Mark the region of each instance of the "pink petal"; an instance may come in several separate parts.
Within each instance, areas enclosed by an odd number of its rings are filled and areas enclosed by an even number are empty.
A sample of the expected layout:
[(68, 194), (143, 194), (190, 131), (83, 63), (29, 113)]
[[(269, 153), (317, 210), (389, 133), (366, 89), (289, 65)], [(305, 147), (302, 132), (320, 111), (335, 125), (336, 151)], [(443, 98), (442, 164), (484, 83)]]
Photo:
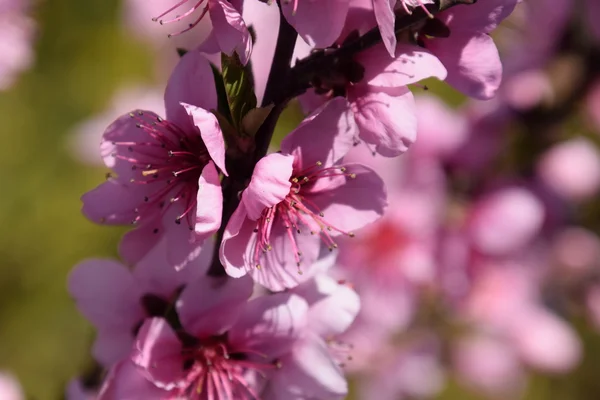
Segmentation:
[(378, 91), (367, 91), (364, 87), (349, 91), (349, 96), (352, 102), (356, 123), (359, 129), (359, 137), (367, 143), (374, 146), (376, 152), (386, 157), (394, 157), (406, 151), (411, 144), (416, 140), (417, 129), (416, 110), (413, 94), (405, 87)]
[(358, 60), (365, 68), (365, 76), (361, 85), (365, 83), (372, 86), (388, 88), (405, 86), (409, 84), (417, 82), (427, 78), (434, 77), (440, 80), (444, 80), (447, 75), (446, 69), (442, 63), (437, 57), (427, 50), (416, 46), (405, 44), (399, 44), (396, 48), (397, 57), (391, 58), (382, 46), (375, 46), (359, 54)]
[(137, 216), (135, 209), (140, 203), (143, 198), (144, 194), (135, 187), (127, 185), (116, 179), (111, 178), (106, 181), (94, 189), (84, 194), (81, 198), (83, 203), (82, 212), (88, 219), (97, 223), (110, 224), (130, 224)]
[(502, 66), (497, 49), (491, 37), (486, 34), (476, 34), (457, 32), (452, 33), (450, 38), (435, 38), (426, 42), (427, 48), (439, 58), (448, 70), (447, 82), (462, 92), (477, 99), (486, 100), (494, 96), (501, 82), (502, 74)]
[(301, 296), (308, 302), (309, 306), (308, 322), (310, 330), (323, 338), (333, 337), (346, 331), (354, 321), (360, 309), (360, 299), (357, 293), (348, 285), (339, 283), (330, 277), (324, 274), (319, 274), (311, 280), (304, 283), (293, 290), (293, 292)]
[(486, 0), (467, 5), (459, 5), (445, 12), (438, 17), (449, 26), (453, 34), (458, 31), (488, 33), (496, 29), (499, 23), (509, 16), (513, 11), (515, 7), (520, 0)]
[(232, 215), (226, 227), (220, 247), (219, 252), (220, 260), (225, 269), (226, 273), (233, 278), (238, 278), (244, 276), (247, 272), (247, 268), (244, 256), (246, 248), (249, 244), (251, 232), (254, 229), (255, 223), (247, 219), (247, 213), (244, 204), (241, 202)]
[[(179, 224), (175, 222), (183, 213), (186, 207), (185, 203), (176, 202), (171, 204), (163, 216), (163, 224), (164, 236), (166, 240), (167, 258), (168, 265), (178, 270), (183, 268), (199, 254), (202, 244), (207, 237), (218, 229), (203, 235), (198, 234), (194, 231), (191, 231), (187, 221), (187, 215)], [(193, 209), (188, 216), (193, 220), (196, 214)], [(220, 214), (212, 217), (216, 218), (220, 218)]]
[(219, 175), (213, 163), (209, 162), (203, 169), (202, 173), (199, 180), (199, 187), (197, 196), (196, 219), (194, 229), (196, 233), (202, 236), (210, 235), (217, 231), (221, 224), (223, 201), (222, 193)]
[(318, 162), (322, 162), (324, 166), (329, 166), (339, 161), (353, 147), (357, 133), (356, 124), (348, 103), (343, 97), (336, 97), (308, 117), (282, 141), (281, 149), (284, 154), (294, 154), (297, 159), (301, 160), (301, 165), (294, 165), (298, 169), (306, 168), (314, 165)]
[[(99, 329), (92, 349), (92, 353), (95, 359), (105, 367), (109, 367), (124, 359), (130, 354), (134, 340), (134, 336), (133, 331), (134, 325), (132, 325), (118, 329)], [(143, 319), (141, 317), (139, 321), (140, 323)]]
[(281, 3), (282, 12), (286, 19), (298, 32), (301, 38), (311, 46), (319, 48), (329, 47), (337, 40), (343, 28), (349, 6), (349, 0), (301, 1), (285, 1)]
[(306, 301), (299, 296), (289, 293), (280, 293), (267, 296), (261, 296), (248, 302), (236, 324), (229, 330), (229, 340), (233, 349), (249, 349), (269, 357), (277, 357), (289, 351), (294, 343), (305, 331), (308, 307)]
[(397, 1), (394, 0), (372, 0), (373, 10), (381, 35), (383, 43), (387, 51), (391, 57), (395, 57), (396, 47), (397, 41), (394, 27), (395, 21), (395, 16), (393, 7)]
[(345, 184), (338, 187), (334, 190), (317, 193), (310, 197), (311, 201), (319, 208), (324, 215), (323, 219), (331, 226), (336, 228), (330, 233), (336, 235), (334, 231), (338, 229), (347, 233), (353, 232), (380, 218), (387, 206), (386, 193), (383, 181), (373, 170), (358, 164), (345, 165), (347, 173), (357, 175), (354, 179), (348, 178)]
[(185, 103), (181, 103), (181, 104), (192, 119), (193, 123), (199, 130), (203, 141), (211, 158), (224, 175), (228, 176), (225, 166), (225, 145), (222, 131), (215, 115), (204, 109)]
[(135, 265), (157, 244), (161, 236), (154, 234), (154, 230), (158, 226), (162, 229), (162, 221), (151, 221), (124, 234), (119, 244), (119, 254), (126, 264)]
[(147, 379), (139, 368), (129, 360), (125, 360), (110, 369), (108, 374), (104, 381), (96, 400), (135, 400), (148, 399), (165, 400), (171, 397), (168, 392), (162, 390), (155, 386), (151, 381)]
[(222, 52), (231, 56), (235, 50), (244, 66), (249, 60), (252, 49), (252, 42), (250, 34), (242, 17), (238, 11), (227, 0), (209, 0), (208, 4), (210, 17), (215, 35), (215, 38)]
[(151, 293), (166, 298), (171, 298), (176, 291), (184, 285), (194, 281), (205, 274), (212, 257), (213, 249), (213, 245), (212, 240), (208, 240), (197, 254), (192, 254), (192, 258), (187, 263), (186, 268), (179, 270), (172, 267), (169, 263), (167, 257), (167, 240), (163, 239), (155, 245), (139, 263), (135, 267), (133, 274), (140, 288), (146, 293)]
[(213, 73), (209, 63), (202, 53), (198, 51), (189, 51), (182, 57), (172, 73), (169, 79), (165, 92), (165, 106), (167, 119), (186, 131), (190, 130), (193, 128), (190, 118), (181, 103), (185, 103), (191, 105), (207, 110), (217, 109), (217, 97)]
[(177, 311), (181, 322), (186, 331), (198, 337), (216, 336), (224, 333), (238, 318), (243, 308), (244, 303), (249, 299), (253, 291), (253, 282), (248, 276), (237, 279), (222, 279), (205, 276), (200, 278), (185, 288), (177, 302)]
[(255, 220), (259, 219), (264, 209), (271, 207), (281, 202), (289, 193), (291, 187), (290, 178), (292, 174), (292, 165), (294, 161), (293, 156), (275, 153), (262, 158), (256, 165), (250, 182), (247, 188), (242, 195), (242, 201), (247, 211), (248, 218)]
[(161, 318), (152, 318), (145, 321), (138, 334), (131, 357), (132, 362), (143, 369), (144, 373), (153, 384), (165, 390), (170, 390), (174, 388), (184, 379), (185, 375), (183, 369), (183, 359), (181, 354), (182, 346), (176, 334), (169, 325), (167, 321)]
[(144, 318), (145, 314), (139, 302), (142, 294), (138, 288), (129, 269), (115, 261), (98, 259), (85, 261), (77, 265), (70, 273), (68, 279), (68, 289), (71, 296), (75, 299), (77, 306), (81, 313), (100, 329), (122, 329), (129, 332), (137, 322)]
[(342, 370), (335, 363), (325, 343), (317, 337), (303, 340), (295, 346), (293, 352), (280, 360), (282, 367), (272, 378), (264, 398), (266, 400), (293, 399), (344, 399), (348, 391), (348, 386)]

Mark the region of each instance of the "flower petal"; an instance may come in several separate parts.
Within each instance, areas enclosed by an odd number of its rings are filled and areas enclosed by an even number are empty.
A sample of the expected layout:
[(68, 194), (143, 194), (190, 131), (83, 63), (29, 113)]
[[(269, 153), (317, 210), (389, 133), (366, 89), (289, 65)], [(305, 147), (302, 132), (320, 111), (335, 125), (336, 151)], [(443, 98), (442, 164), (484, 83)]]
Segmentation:
[(170, 390), (178, 386), (185, 378), (185, 374), (183, 370), (183, 359), (181, 355), (182, 346), (176, 334), (165, 319), (161, 318), (152, 318), (145, 321), (140, 330), (134, 346), (131, 358), (134, 364), (143, 369), (144, 373), (153, 384), (165, 390)]
[(187, 286), (182, 293), (176, 305), (178, 314), (181, 322), (186, 331), (198, 337), (216, 336), (224, 333), (238, 318), (243, 309), (243, 305), (251, 297), (253, 290), (253, 282), (248, 276), (237, 279), (223, 279), (204, 276)]
[(231, 56), (235, 50), (244, 66), (249, 60), (252, 49), (252, 43), (251, 36), (241, 15), (227, 0), (209, 0), (208, 4), (210, 17), (215, 35), (215, 38), (222, 52)]
[(358, 59), (361, 64), (365, 67), (365, 74), (363, 82), (371, 86), (375, 86), (385, 88), (395, 88), (405, 86), (422, 80), (427, 78), (434, 77), (440, 80), (444, 80), (447, 75), (446, 69), (442, 63), (437, 57), (427, 50), (420, 47), (406, 44), (399, 44), (396, 48), (397, 57), (391, 58), (382, 46), (375, 46), (361, 53)]
[(347, 100), (341, 97), (336, 97), (309, 116), (293, 131), (282, 141), (281, 149), (284, 154), (294, 154), (297, 160), (301, 160), (301, 165), (295, 165), (296, 169), (303, 169), (314, 165), (319, 161), (325, 166), (330, 166), (339, 161), (352, 148), (355, 143), (358, 133), (355, 121)]
[(512, 13), (515, 7), (520, 0), (486, 0), (467, 5), (458, 5), (438, 16), (452, 31), (452, 35), (458, 31), (465, 31), (485, 33), (491, 32), (506, 18)]
[(373, 10), (381, 35), (383, 43), (390, 57), (395, 57), (395, 54), (397, 41), (394, 27), (395, 23), (395, 16), (393, 6), (397, 2), (394, 0), (372, 0)]
[(426, 41), (427, 48), (431, 50), (442, 62), (448, 70), (447, 82), (464, 93), (477, 99), (486, 100), (494, 96), (501, 82), (502, 74), (502, 66), (496, 46), (492, 38), (486, 34), (476, 34), (457, 32), (452, 33), (450, 38), (437, 38)]
[(281, 10), (286, 19), (298, 32), (302, 39), (311, 46), (319, 48), (325, 48), (331, 46), (339, 37), (344, 25), (349, 6), (349, 0), (329, 0), (327, 1), (285, 1), (281, 3)]
[(225, 145), (222, 131), (217, 119), (214, 114), (204, 109), (185, 103), (181, 103), (187, 113), (192, 119), (193, 123), (199, 130), (203, 141), (211, 158), (221, 171), (227, 176), (228, 176), (225, 165)]
[(165, 104), (167, 120), (174, 123), (186, 131), (191, 130), (193, 126), (189, 117), (184, 107), (179, 103), (186, 103), (207, 110), (217, 109), (217, 96), (213, 73), (208, 60), (198, 51), (189, 51), (180, 59), (169, 79), (165, 92)]
[(306, 326), (308, 306), (305, 300), (295, 294), (287, 293), (280, 293), (271, 295), (258, 297), (247, 303), (239, 319), (229, 332), (229, 340), (233, 348), (250, 349), (266, 356), (275, 358), (290, 350), (292, 346), (303, 333)]
[(226, 227), (220, 247), (220, 260), (225, 269), (226, 273), (233, 278), (238, 278), (244, 276), (248, 270), (244, 256), (247, 247), (250, 243), (250, 238), (252, 234), (255, 223), (247, 218), (247, 213), (244, 204), (241, 202), (232, 215)]
[(291, 187), (290, 178), (292, 174), (292, 165), (294, 161), (293, 156), (275, 153), (262, 158), (256, 165), (250, 182), (247, 188), (242, 195), (242, 200), (247, 211), (248, 218), (255, 220), (259, 219), (264, 209), (274, 206), (282, 201), (289, 193)]
[(130, 354), (133, 342), (134, 342), (133, 325), (129, 327), (120, 329), (99, 329), (93, 345), (92, 351), (93, 357), (104, 366), (109, 367), (124, 359)]
[(375, 151), (386, 157), (394, 157), (405, 152), (416, 139), (417, 131), (417, 125), (416, 108), (413, 95), (406, 87), (376, 91), (365, 91), (364, 87), (349, 91), (355, 118), (359, 131), (359, 137), (368, 144), (375, 146)]
[(80, 312), (98, 328), (120, 328), (124, 330), (131, 330), (138, 321), (144, 318), (145, 314), (139, 303), (139, 299), (142, 294), (136, 284), (129, 269), (120, 263), (110, 260), (95, 259), (81, 262), (70, 273), (68, 279), (68, 291), (74, 299)]

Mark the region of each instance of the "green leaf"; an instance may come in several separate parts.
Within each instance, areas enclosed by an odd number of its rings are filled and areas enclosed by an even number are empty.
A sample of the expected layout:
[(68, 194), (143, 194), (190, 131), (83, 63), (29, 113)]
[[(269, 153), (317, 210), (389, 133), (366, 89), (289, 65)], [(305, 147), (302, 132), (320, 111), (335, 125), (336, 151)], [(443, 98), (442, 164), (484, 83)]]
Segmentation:
[(217, 110), (221, 120), (225, 119), (229, 125), (233, 124), (228, 98), (224, 82), (223, 76), (220, 71), (215, 65), (211, 63), (211, 67), (214, 77), (215, 84), (217, 95), (218, 102), (217, 105)]
[(243, 66), (238, 57), (235, 53), (230, 57), (222, 53), (222, 73), (224, 85), (233, 125), (241, 132), (243, 118), (252, 109), (256, 108), (257, 102), (254, 92), (254, 87), (251, 69), (249, 65)]

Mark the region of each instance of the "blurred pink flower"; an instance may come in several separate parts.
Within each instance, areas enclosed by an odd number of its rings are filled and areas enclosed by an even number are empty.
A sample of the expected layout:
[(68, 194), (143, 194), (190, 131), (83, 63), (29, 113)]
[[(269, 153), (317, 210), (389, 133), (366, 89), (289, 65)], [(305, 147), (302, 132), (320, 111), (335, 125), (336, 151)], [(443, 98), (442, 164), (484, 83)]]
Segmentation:
[(342, 157), (353, 147), (356, 128), (346, 100), (342, 98), (336, 98), (307, 118), (290, 134), (283, 140), (280, 153), (271, 154), (258, 161), (251, 182), (242, 194), (241, 202), (228, 223), (220, 249), (220, 258), (228, 274), (234, 277), (242, 276), (249, 272), (258, 283), (272, 290), (278, 291), (295, 286), (313, 275), (312, 265), (318, 256), (322, 242), (332, 250), (337, 247), (335, 237), (341, 235), (354, 236), (353, 231), (364, 226), (380, 217), (386, 205), (384, 184), (372, 170), (357, 164), (341, 165)]
[(2, 54), (0, 61), (0, 91), (9, 89), (14, 83), (19, 73), (32, 65), (34, 57), (32, 44), (35, 32), (35, 22), (27, 15), (30, 7), (30, 2), (23, 0), (0, 0), (0, 38), (0, 54)]
[(145, 110), (154, 110), (160, 115), (164, 115), (164, 106), (163, 93), (154, 87), (136, 86), (120, 88), (111, 100), (107, 109), (93, 117), (80, 123), (74, 128), (68, 144), (70, 149), (70, 154), (77, 160), (82, 163), (97, 166), (104, 165), (102, 158), (98, 150), (102, 140), (102, 134), (105, 128), (122, 115), (123, 110), (129, 110), (137, 108)]
[(181, 288), (199, 278), (205, 274), (212, 255), (212, 246), (207, 245), (200, 254), (194, 254), (187, 267), (181, 271), (177, 271), (168, 265), (166, 241), (162, 240), (132, 269), (114, 260), (93, 259), (81, 262), (71, 272), (68, 279), (68, 290), (75, 301), (79, 310), (99, 330), (92, 350), (94, 357), (106, 367), (110, 367), (128, 355), (138, 329), (146, 318), (163, 315), (169, 309)]
[(18, 380), (12, 375), (6, 372), (0, 372), (0, 399), (5, 400), (25, 400), (25, 395)]
[(504, 340), (489, 333), (481, 332), (461, 338), (452, 346), (453, 366), (458, 374), (461, 381), (467, 385), (495, 397), (500, 395), (504, 398), (517, 398), (519, 393), (523, 390), (525, 381), (524, 371), (520, 359), (512, 347)]
[(491, 256), (506, 255), (516, 252), (530, 244), (540, 231), (543, 223), (545, 210), (541, 201), (531, 192), (525, 188), (509, 186), (487, 194), (477, 201), (472, 207), (467, 225), (468, 234), (473, 247), (480, 252)]
[(545, 185), (562, 198), (569, 201), (576, 201), (588, 199), (596, 194), (600, 188), (600, 154), (594, 143), (584, 138), (575, 138), (556, 145), (544, 154), (539, 161), (537, 167), (537, 173)]
[[(213, 75), (208, 62), (200, 52), (191, 51), (184, 56), (171, 75), (165, 93), (166, 121), (151, 111), (136, 110), (119, 118), (105, 131), (101, 148), (105, 164), (118, 175), (109, 177), (106, 182), (82, 196), (84, 215), (94, 222), (110, 224), (136, 224), (137, 228), (125, 235), (120, 246), (120, 254), (126, 262), (133, 264), (140, 260), (164, 234), (168, 239), (169, 259), (173, 266), (182, 267), (187, 255), (183, 252), (192, 243), (199, 247), (203, 240), (219, 228), (221, 220), (222, 196), (217, 166), (225, 175), (225, 151), (223, 135), (216, 118), (209, 110), (216, 108), (217, 99)], [(204, 87), (203, 91), (196, 91), (196, 87)]]
[(552, 247), (552, 255), (561, 268), (567, 271), (569, 275), (579, 278), (586, 277), (588, 273), (595, 271), (600, 265), (600, 239), (597, 234), (587, 229), (577, 226), (569, 226), (564, 228), (553, 238)]

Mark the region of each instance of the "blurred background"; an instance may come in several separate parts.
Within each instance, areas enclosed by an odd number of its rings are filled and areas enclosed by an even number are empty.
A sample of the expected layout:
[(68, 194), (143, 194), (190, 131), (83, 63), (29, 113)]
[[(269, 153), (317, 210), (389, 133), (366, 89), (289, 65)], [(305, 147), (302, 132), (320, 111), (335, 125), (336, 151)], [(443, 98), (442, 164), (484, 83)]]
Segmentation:
[[(88, 351), (95, 335), (91, 327), (77, 311), (66, 290), (66, 276), (74, 265), (88, 257), (116, 257), (116, 247), (123, 230), (97, 226), (82, 218), (79, 197), (102, 181), (106, 172), (95, 151), (102, 131), (115, 117), (136, 107), (162, 111), (162, 93), (169, 72), (177, 58), (176, 46), (186, 47), (189, 37), (166, 40), (168, 31), (149, 21), (160, 8), (144, 7), (144, 0), (44, 0), (19, 8), (0, 8), (0, 58), (0, 110), (1, 122), (0, 179), (5, 188), (0, 198), (0, 370), (16, 376), (29, 399), (62, 399), (66, 383), (94, 368)], [(534, 25), (521, 9), (494, 34), (507, 59), (507, 78), (500, 100), (511, 112), (500, 125), (492, 120), (479, 125), (477, 134), (494, 136), (491, 144), (464, 150), (474, 140), (469, 131), (452, 150), (462, 149), (476, 160), (469, 165), (443, 160), (449, 196), (445, 208), (454, 210), (453, 204), (475, 203), (484, 190), (481, 176), (482, 166), (508, 181), (521, 183), (535, 178), (549, 195), (543, 199), (546, 221), (536, 234), (547, 239), (547, 247), (552, 248), (563, 227), (585, 227), (584, 235), (568, 236), (562, 257), (556, 256), (551, 263), (560, 265), (540, 283), (544, 306), (561, 316), (577, 339), (578, 355), (564, 367), (545, 369), (523, 363), (526, 380), (521, 391), (501, 390), (463, 378), (446, 356), (439, 356), (444, 383), (437, 388), (438, 374), (418, 363), (404, 365), (407, 380), (436, 386), (436, 390), (398, 394), (398, 399), (428, 397), (439, 399), (600, 399), (600, 335), (600, 298), (581, 294), (600, 274), (600, 242), (595, 235), (600, 231), (600, 203), (597, 198), (600, 181), (599, 141), (600, 95), (594, 95), (598, 68), (597, 50), (587, 31), (570, 30), (569, 26), (581, 27), (585, 8), (563, 9), (570, 17), (549, 48), (546, 28), (557, 25), (552, 16)], [(448, 114), (467, 109), (478, 115), (499, 105), (476, 105), (440, 82), (428, 82), (428, 93), (446, 102)], [(572, 139), (584, 144), (583, 153), (572, 152), (557, 161), (558, 167), (537, 168), (538, 160), (555, 145)], [(286, 116), (278, 132), (288, 132), (300, 116), (296, 105)], [(524, 61), (512, 47), (529, 39), (532, 47), (519, 50), (537, 59)], [(436, 341), (453, 340), (458, 331), (439, 328)], [(419, 298), (424, 313), (431, 312), (427, 289)], [(361, 379), (353, 380), (354, 398), (366, 398), (358, 387)], [(551, 342), (542, 352), (561, 352)], [(437, 328), (447, 322), (444, 317), (436, 316)], [(498, 356), (492, 352), (482, 356), (488, 360)], [(553, 190), (550, 184), (565, 181)], [(509, 289), (502, 296), (514, 296)], [(590, 178), (579, 183), (578, 177)], [(569, 166), (567, 173), (559, 167)]]

